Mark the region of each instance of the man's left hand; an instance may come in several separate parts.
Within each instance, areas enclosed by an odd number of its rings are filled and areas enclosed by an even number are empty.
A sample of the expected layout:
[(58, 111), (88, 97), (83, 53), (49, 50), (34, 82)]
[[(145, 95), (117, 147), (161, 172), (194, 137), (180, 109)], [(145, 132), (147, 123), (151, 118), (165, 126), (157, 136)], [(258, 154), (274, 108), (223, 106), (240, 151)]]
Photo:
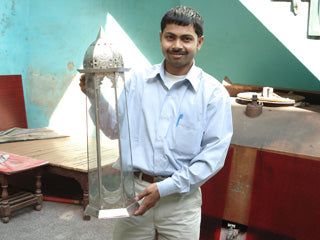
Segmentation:
[(144, 198), (139, 208), (134, 214), (135, 216), (142, 215), (148, 210), (153, 207), (157, 203), (160, 198), (160, 195), (156, 183), (153, 183), (150, 185), (144, 190), (136, 196), (135, 200), (138, 201)]

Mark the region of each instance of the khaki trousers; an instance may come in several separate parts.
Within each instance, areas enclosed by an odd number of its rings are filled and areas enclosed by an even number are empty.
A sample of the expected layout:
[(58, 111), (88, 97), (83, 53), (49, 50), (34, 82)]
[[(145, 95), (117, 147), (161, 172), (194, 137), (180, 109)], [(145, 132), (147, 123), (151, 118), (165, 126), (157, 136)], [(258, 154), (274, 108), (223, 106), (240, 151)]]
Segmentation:
[[(200, 233), (201, 211), (202, 198), (200, 188), (198, 190), (188, 195), (175, 194), (161, 198), (155, 206), (147, 211), (143, 216), (133, 216), (126, 218), (118, 219), (116, 223), (113, 236), (113, 240), (152, 240), (156, 239), (161, 240), (173, 240), (177, 239), (190, 240), (198, 240)], [(135, 178), (135, 188), (137, 193), (145, 189), (150, 183)]]

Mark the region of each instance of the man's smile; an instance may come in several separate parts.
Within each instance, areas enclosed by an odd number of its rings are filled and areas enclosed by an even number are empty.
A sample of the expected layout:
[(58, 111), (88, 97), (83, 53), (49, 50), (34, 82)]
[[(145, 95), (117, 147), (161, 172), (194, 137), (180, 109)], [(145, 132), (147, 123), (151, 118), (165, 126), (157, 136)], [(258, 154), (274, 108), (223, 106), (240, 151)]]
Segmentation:
[(167, 52), (172, 55), (187, 55), (187, 52), (186, 51), (174, 50), (168, 50)]
[(179, 59), (183, 57), (183, 56), (188, 54), (187, 53), (186, 51), (177, 50), (179, 51), (173, 50), (169, 50), (167, 51), (169, 55), (170, 55), (175, 59)]

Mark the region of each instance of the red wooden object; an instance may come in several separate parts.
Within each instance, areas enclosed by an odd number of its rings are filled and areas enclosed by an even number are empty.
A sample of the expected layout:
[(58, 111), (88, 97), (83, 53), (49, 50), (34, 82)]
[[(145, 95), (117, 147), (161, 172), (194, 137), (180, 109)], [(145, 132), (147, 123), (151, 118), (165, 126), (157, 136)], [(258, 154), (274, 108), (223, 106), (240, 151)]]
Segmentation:
[(320, 195), (319, 191), (320, 175), (320, 161), (314, 160), (261, 151), (256, 162), (254, 182), (253, 190), (251, 200), (251, 206), (249, 220), (249, 226), (293, 237), (298, 240), (320, 239), (320, 229), (319, 225), (320, 219)]
[(227, 192), (228, 188), (231, 165), (233, 154), (233, 149), (234, 148), (230, 147), (226, 158), (224, 167), (213, 177), (209, 180), (201, 187), (202, 193), (203, 204), (202, 205), (202, 213), (209, 216), (216, 218), (223, 218), (223, 215), (225, 207)]
[(22, 171), (38, 167), (43, 165), (47, 165), (49, 162), (32, 158), (23, 156), (16, 155), (11, 153), (8, 153), (0, 151), (0, 154), (5, 155), (9, 155), (9, 157), (6, 161), (1, 163), (0, 166), (0, 172), (5, 174), (8, 175)]
[(202, 211), (201, 234), (201, 239), (213, 239), (213, 235), (217, 229), (219, 229), (221, 226), (226, 200), (228, 187), (229, 181), (228, 183), (230, 172), (233, 153), (233, 149), (234, 148), (230, 147), (226, 158), (224, 167), (213, 177), (209, 180), (201, 187), (203, 204), (202, 205)]
[(2, 75), (0, 78), (0, 131), (6, 130), (15, 127), (27, 128), (27, 120), (25, 106), (22, 81), (21, 75)]
[[(250, 164), (250, 171), (246, 176), (243, 167), (239, 167), (237, 172), (233, 167), (235, 163), (246, 164), (242, 159), (234, 158), (236, 154), (232, 154), (243, 148), (239, 146), (232, 146), (229, 151), (226, 162), (225, 168), (216, 176), (202, 186), (203, 200), (201, 238), (203, 240), (215, 240), (220, 238), (220, 229), (224, 220), (233, 222), (247, 226), (246, 240), (267, 240), (271, 239), (280, 240), (285, 240), (294, 239), (301, 240), (318, 239), (320, 235), (320, 229), (318, 225), (320, 221), (320, 196), (319, 192), (320, 174), (320, 163), (319, 159), (315, 159), (265, 151), (257, 149), (257, 153), (255, 158)], [(236, 198), (230, 187), (230, 182), (237, 180), (237, 174), (243, 175), (243, 183), (253, 189), (245, 198)], [(241, 210), (239, 207), (248, 205), (241, 202), (248, 201), (250, 204), (248, 209), (247, 220), (237, 214)], [(227, 201), (230, 196), (234, 198), (232, 201)], [(251, 181), (247, 181), (251, 175), (253, 176)], [(226, 214), (226, 209), (229, 209), (228, 214)], [(234, 215), (230, 215), (233, 211)]]

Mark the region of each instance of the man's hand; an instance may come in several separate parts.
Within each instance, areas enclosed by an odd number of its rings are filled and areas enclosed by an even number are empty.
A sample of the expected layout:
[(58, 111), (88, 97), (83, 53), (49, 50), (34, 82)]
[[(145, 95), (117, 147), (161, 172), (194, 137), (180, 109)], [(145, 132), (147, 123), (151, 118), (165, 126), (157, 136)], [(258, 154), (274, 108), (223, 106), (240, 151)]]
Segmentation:
[(148, 210), (154, 206), (160, 198), (160, 196), (156, 183), (153, 183), (150, 185), (144, 190), (136, 196), (135, 200), (138, 201), (144, 198), (139, 208), (134, 214), (135, 216), (142, 215)]
[(94, 77), (92, 74), (88, 74), (87, 78), (86, 75), (87, 74), (81, 74), (80, 79), (79, 85), (82, 92), (90, 98), (93, 99), (95, 96), (94, 81), (98, 81), (99, 85), (99, 89), (105, 75), (103, 74), (94, 74)]
[(85, 74), (82, 74), (80, 78), (80, 82), (79, 85), (81, 89), (81, 90), (85, 95), (86, 93), (86, 89), (85, 78)]

